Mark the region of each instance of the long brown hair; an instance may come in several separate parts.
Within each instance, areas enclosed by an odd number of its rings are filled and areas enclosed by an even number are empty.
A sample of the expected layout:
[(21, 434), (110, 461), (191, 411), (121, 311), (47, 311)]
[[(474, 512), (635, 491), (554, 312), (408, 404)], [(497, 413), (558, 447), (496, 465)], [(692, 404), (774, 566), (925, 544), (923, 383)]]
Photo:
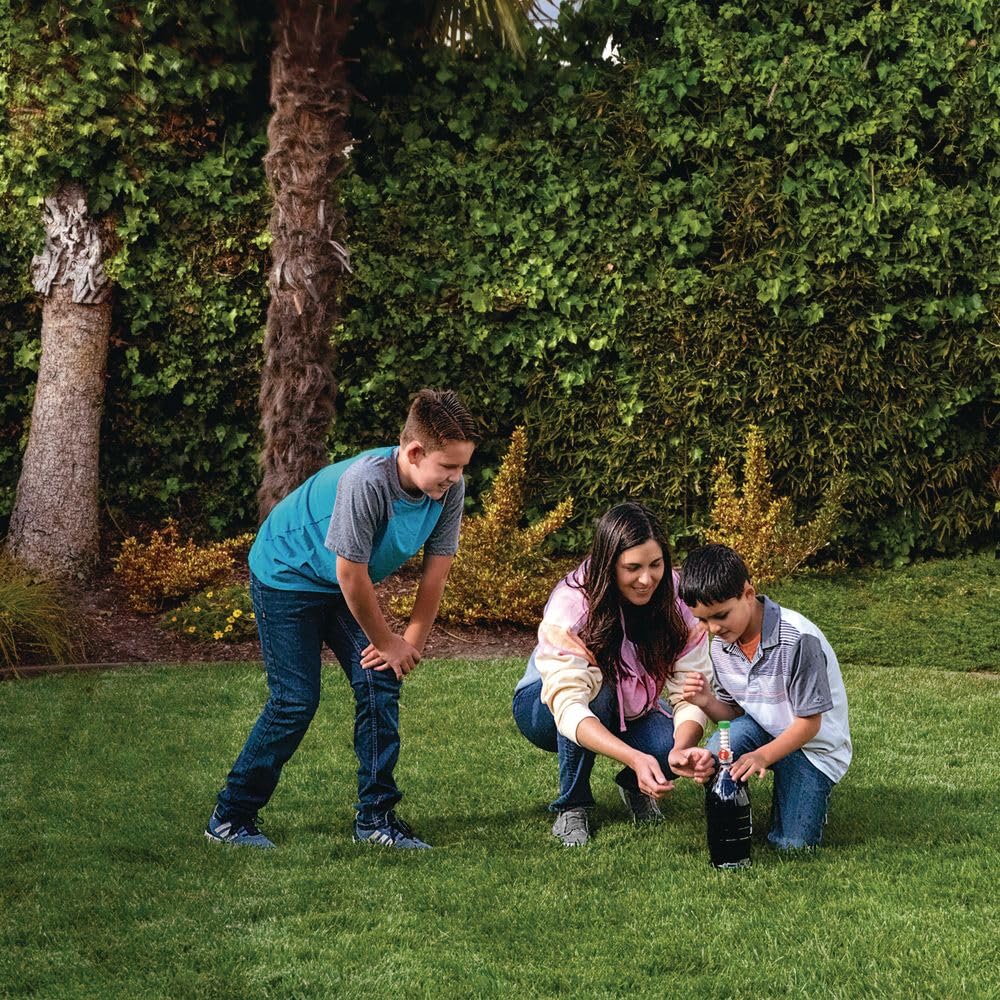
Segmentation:
[[(606, 683), (614, 683), (623, 668), (621, 649), (623, 637), (635, 643), (640, 663), (660, 688), (673, 671), (674, 663), (687, 641), (688, 629), (677, 607), (669, 546), (662, 528), (654, 514), (641, 504), (628, 502), (613, 506), (598, 520), (582, 584), (589, 606), (588, 620), (580, 634), (581, 639), (594, 654)], [(664, 562), (663, 577), (645, 606), (635, 606), (622, 597), (616, 582), (616, 564), (622, 552), (654, 540), (662, 550)]]

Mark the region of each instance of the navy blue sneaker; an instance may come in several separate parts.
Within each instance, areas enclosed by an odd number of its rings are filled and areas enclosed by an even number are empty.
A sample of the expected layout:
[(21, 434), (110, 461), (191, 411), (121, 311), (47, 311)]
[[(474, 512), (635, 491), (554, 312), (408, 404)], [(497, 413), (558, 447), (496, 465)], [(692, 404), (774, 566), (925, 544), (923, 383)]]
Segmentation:
[(366, 826), (356, 821), (354, 829), (354, 842), (403, 849), (432, 849), (430, 845), (416, 837), (409, 826), (390, 811), (377, 826)]
[(245, 846), (266, 849), (275, 848), (275, 844), (263, 834), (257, 826), (255, 820), (225, 820), (220, 817), (216, 808), (212, 814), (205, 830), (205, 837), (212, 842), (229, 844), (235, 846)]

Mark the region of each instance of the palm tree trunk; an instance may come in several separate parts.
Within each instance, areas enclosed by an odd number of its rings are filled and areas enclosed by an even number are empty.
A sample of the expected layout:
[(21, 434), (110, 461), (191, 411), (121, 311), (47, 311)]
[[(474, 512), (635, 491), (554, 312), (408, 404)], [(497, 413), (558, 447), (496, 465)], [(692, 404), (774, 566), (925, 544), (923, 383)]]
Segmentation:
[(271, 218), (272, 250), (264, 366), (259, 403), (264, 440), (261, 462), (263, 476), (258, 498), (261, 521), (274, 505), (328, 461), (327, 438), (333, 415), (336, 390), (330, 337), (339, 315), (337, 281), (349, 269), (349, 254), (337, 237), (344, 221), (331, 183), (344, 167), (350, 142), (346, 122), (351, 96), (341, 45), (350, 25), (353, 0), (279, 0), (275, 50), (272, 57), (271, 101), (274, 111), (268, 130), (269, 148), (264, 163), (274, 202)]
[(105, 392), (105, 379), (111, 318), (111, 285), (102, 269), (109, 236), (88, 214), (84, 189), (69, 183), (45, 202), (46, 247), (32, 262), (33, 286), (44, 296), (41, 333), (42, 351), (29, 435), (9, 528), (7, 549), (38, 575), (52, 579), (86, 578), (97, 563), (99, 545), (98, 506), (99, 430)]

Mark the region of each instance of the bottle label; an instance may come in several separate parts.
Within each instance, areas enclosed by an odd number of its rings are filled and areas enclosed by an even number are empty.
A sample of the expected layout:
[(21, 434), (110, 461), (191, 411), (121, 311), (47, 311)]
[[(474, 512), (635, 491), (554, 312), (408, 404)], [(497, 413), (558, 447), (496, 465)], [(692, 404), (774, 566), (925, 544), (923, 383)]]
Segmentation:
[(727, 748), (720, 748), (718, 755), (719, 764), (730, 763), (732, 759), (732, 752)]

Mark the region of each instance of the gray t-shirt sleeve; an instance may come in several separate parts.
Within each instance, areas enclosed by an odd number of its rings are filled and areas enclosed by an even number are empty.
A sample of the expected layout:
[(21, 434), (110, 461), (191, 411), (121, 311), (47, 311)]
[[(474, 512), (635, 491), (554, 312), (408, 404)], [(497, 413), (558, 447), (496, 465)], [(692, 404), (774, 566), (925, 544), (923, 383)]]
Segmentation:
[(384, 484), (365, 472), (371, 468), (362, 460), (355, 463), (343, 473), (337, 485), (337, 492), (325, 542), (325, 547), (351, 562), (369, 564), (377, 531), (388, 522), (389, 504)]
[(799, 637), (797, 647), (792, 655), (787, 682), (787, 689), (791, 710), (798, 717), (809, 716), (832, 710), (833, 706), (826, 659), (819, 640), (815, 635), (804, 634)]
[(464, 479), (460, 479), (457, 483), (449, 489), (445, 496), (442, 512), (424, 547), (424, 553), (428, 555), (453, 556), (458, 552), (461, 521), (464, 507), (465, 487)]

